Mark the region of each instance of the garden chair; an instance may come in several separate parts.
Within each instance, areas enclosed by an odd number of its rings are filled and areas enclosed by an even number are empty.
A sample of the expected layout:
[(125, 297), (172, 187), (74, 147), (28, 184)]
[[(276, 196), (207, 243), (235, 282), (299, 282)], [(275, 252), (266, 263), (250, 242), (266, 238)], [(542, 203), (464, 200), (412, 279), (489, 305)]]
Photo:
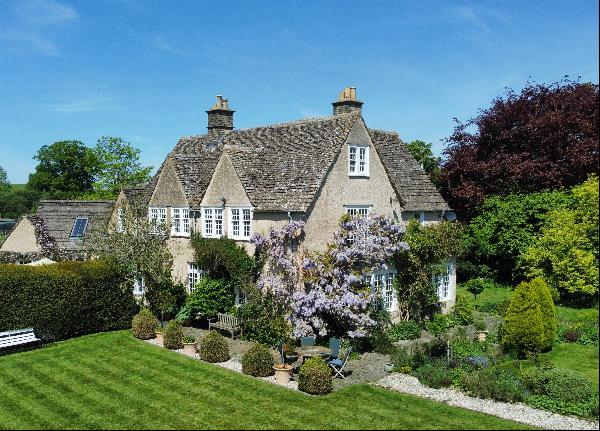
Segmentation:
[(344, 374), (343, 373), (344, 367), (346, 366), (353, 348), (349, 347), (345, 355), (344, 359), (336, 358), (338, 359), (333, 359), (328, 361), (329, 366), (333, 369), (335, 373), (336, 373), (334, 377), (335, 377), (339, 376), (344, 379), (346, 378)]
[(289, 355), (291, 356), (286, 355), (283, 342), (278, 347), (278, 351), (282, 360), (282, 363), (286, 364), (290, 364), (290, 365), (294, 363), (299, 359), (299, 355)]
[(316, 338), (314, 337), (301, 337), (301, 347), (314, 346), (316, 341)]
[(329, 359), (338, 359), (340, 350), (341, 348), (341, 339), (337, 338), (330, 338), (329, 341), (329, 346), (330, 350)]

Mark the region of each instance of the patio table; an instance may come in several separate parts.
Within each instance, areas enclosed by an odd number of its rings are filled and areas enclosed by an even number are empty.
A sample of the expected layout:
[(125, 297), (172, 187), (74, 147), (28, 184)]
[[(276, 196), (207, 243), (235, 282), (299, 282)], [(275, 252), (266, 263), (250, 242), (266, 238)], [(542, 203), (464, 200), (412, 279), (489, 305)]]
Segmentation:
[(298, 354), (298, 355), (302, 357), (302, 363), (307, 358), (318, 356), (324, 357), (325, 356), (329, 356), (331, 350), (327, 347), (321, 346), (306, 346), (304, 347), (296, 347), (295, 350)]

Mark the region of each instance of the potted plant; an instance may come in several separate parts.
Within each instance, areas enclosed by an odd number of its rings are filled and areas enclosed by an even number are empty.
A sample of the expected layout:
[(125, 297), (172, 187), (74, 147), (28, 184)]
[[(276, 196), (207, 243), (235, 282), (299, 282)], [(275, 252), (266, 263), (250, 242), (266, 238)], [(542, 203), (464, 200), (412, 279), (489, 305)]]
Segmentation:
[(197, 345), (196, 338), (192, 336), (185, 336), (183, 340), (183, 349), (185, 354), (192, 356), (196, 354), (197, 350)]
[(478, 341), (482, 342), (485, 341), (487, 336), (488, 332), (486, 329), (486, 325), (484, 320), (480, 318), (480, 320), (475, 321), (474, 325), (475, 327), (475, 331)]
[(277, 384), (284, 385), (288, 384), (292, 376), (293, 368), (291, 365), (283, 363), (277, 363), (273, 367), (275, 374), (275, 379)]
[(393, 372), (392, 371), (394, 367), (393, 363), (385, 363), (384, 366), (384, 371), (387, 373)]
[(162, 327), (160, 325), (155, 332), (156, 336), (156, 340), (159, 346), (164, 347), (164, 331)]

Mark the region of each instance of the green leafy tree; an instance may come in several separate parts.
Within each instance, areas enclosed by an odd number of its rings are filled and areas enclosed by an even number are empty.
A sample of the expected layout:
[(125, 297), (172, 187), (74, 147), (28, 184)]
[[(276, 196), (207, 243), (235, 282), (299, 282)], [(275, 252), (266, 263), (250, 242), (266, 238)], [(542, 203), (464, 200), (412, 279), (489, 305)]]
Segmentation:
[(404, 239), (410, 247), (409, 251), (399, 254), (394, 265), (397, 269), (396, 285), (400, 320), (419, 320), (432, 312), (438, 301), (436, 288), (432, 280), (432, 276), (446, 266), (449, 259), (461, 255), (461, 239), (463, 232), (463, 227), (459, 223), (445, 222), (429, 225), (422, 225), (412, 219), (407, 227)]
[(570, 194), (560, 191), (526, 194), (514, 194), (506, 196), (494, 196), (486, 199), (482, 206), (478, 216), (473, 219), (468, 226), (464, 239), (465, 252), (459, 266), (459, 273), (462, 279), (495, 275), (499, 281), (509, 282), (519, 280), (519, 275), (515, 270), (518, 258), (531, 244), (543, 225), (549, 213), (554, 210), (566, 207), (571, 200)]
[(488, 280), (481, 278), (477, 278), (469, 280), (465, 284), (466, 290), (470, 293), (474, 295), (474, 299), (476, 300), (477, 295), (482, 293), (489, 282)]
[(35, 212), (35, 208), (40, 198), (40, 193), (30, 190), (23, 190), (13, 191), (9, 189), (5, 191), (0, 191), (0, 216), (7, 218), (17, 219), (26, 214)]
[(0, 193), (9, 191), (10, 189), (10, 182), (9, 182), (7, 174), (5, 170), (1, 165), (0, 167)]
[(406, 147), (411, 154), (435, 183), (437, 182), (437, 179), (440, 172), (440, 167), (441, 159), (433, 155), (431, 143), (427, 143), (421, 140), (414, 140), (406, 144)]
[(598, 249), (598, 176), (593, 176), (581, 186), (574, 187), (572, 191), (573, 201), (569, 208), (557, 210), (550, 213), (547, 221), (531, 246), (522, 254), (519, 264), (520, 269), (525, 276), (532, 277), (541, 277), (549, 284), (552, 289), (560, 294), (563, 299), (584, 302), (597, 297), (599, 280)]
[(548, 338), (545, 325), (543, 320), (545, 315), (549, 315), (549, 311), (543, 311), (542, 308), (548, 306), (548, 302), (540, 300), (539, 289), (536, 285), (539, 282), (536, 280), (533, 285), (528, 282), (521, 282), (514, 291), (504, 322), (502, 340), (503, 345), (508, 349), (513, 350), (522, 355), (528, 352), (538, 352), (550, 349), (552, 343)]
[(114, 196), (118, 193), (121, 187), (128, 185), (135, 185), (149, 181), (153, 166), (143, 167), (139, 161), (140, 149), (134, 147), (129, 143), (118, 137), (113, 137), (103, 136), (98, 141), (96, 146), (93, 151), (99, 163), (99, 170), (95, 181), (93, 185), (94, 192), (103, 196), (110, 194)]
[(60, 199), (68, 199), (80, 194), (91, 191), (94, 180), (101, 167), (95, 152), (79, 141), (60, 141), (50, 145), (43, 146), (33, 158), (39, 162), (34, 173), (29, 175), (28, 188), (41, 193), (44, 197)]
[(229, 283), (223, 280), (213, 279), (209, 277), (204, 277), (196, 283), (194, 292), (190, 294), (187, 298), (184, 306), (179, 313), (177, 318), (183, 320), (194, 317), (199, 314), (208, 319), (216, 316), (218, 312), (224, 312), (229, 310), (234, 304), (235, 299), (233, 286)]

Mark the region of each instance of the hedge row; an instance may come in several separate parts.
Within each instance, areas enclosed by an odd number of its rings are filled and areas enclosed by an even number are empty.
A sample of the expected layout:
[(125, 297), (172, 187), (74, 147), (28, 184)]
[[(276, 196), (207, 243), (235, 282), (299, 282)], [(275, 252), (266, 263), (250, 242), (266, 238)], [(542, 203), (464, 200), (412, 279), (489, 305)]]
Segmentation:
[(124, 278), (118, 271), (99, 261), (65, 262), (39, 267), (5, 264), (0, 266), (0, 331), (33, 327), (36, 335), (44, 341), (50, 342), (96, 332), (128, 328), (131, 324), (132, 317), (137, 311), (137, 306), (131, 290), (121, 288)]

